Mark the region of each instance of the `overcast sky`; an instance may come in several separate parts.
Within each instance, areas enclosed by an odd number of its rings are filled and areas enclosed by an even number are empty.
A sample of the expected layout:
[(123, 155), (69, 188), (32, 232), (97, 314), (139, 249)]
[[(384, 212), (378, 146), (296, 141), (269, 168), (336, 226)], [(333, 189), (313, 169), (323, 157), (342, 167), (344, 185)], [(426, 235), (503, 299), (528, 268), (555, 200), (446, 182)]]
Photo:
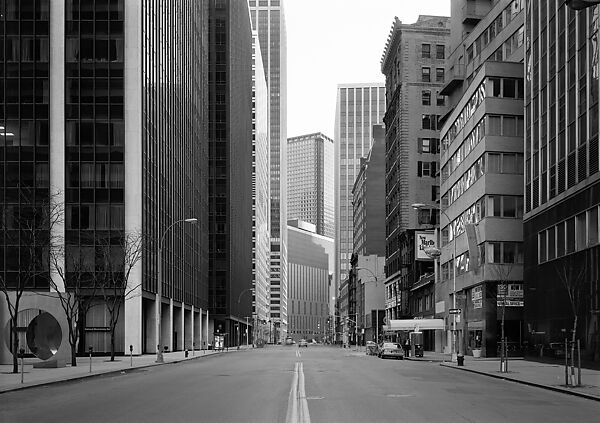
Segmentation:
[(315, 132), (322, 132), (333, 139), (334, 132), (336, 89), (338, 83), (363, 82), (385, 82), (380, 70), (380, 61), (395, 15), (405, 24), (415, 23), (419, 14), (450, 16), (450, 0), (285, 0), (284, 5), (287, 25), (288, 83), (288, 137)]

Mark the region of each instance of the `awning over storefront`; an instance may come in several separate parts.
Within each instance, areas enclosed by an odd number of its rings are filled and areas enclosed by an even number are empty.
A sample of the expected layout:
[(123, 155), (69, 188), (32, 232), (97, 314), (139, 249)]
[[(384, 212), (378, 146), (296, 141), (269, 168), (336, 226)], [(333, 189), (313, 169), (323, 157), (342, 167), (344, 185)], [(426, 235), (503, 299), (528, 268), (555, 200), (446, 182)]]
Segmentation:
[(384, 325), (383, 328), (384, 331), (409, 331), (432, 330), (445, 330), (445, 324), (443, 319), (404, 319), (402, 320), (390, 320), (390, 325)]

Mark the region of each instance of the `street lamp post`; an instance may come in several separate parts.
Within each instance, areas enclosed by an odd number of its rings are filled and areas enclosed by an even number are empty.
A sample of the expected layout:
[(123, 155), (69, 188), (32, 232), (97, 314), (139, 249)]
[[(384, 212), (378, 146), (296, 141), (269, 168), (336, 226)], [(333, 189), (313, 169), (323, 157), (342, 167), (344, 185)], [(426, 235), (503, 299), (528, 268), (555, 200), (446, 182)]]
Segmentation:
[[(453, 253), (452, 257), (453, 277), (453, 309), (456, 309), (456, 238), (456, 234), (453, 232)], [(452, 361), (456, 363), (458, 354), (456, 338), (457, 336), (456, 331), (456, 314), (453, 314), (452, 342), (451, 353)], [(442, 210), (441, 206), (422, 204), (424, 203), (416, 203), (411, 206), (417, 210), (427, 207), (433, 207), (439, 210), (446, 218), (449, 224), (452, 222), (448, 215)], [(439, 257), (440, 253), (439, 251), (431, 251), (426, 253), (435, 259), (434, 267), (437, 272), (437, 257)]]
[(197, 222), (197, 218), (188, 218), (184, 219), (181, 219), (174, 222), (163, 232), (159, 241), (158, 252), (158, 272), (157, 301), (156, 321), (157, 331), (157, 342), (158, 340), (156, 362), (161, 363), (165, 360), (163, 359), (162, 344), (161, 323), (162, 315), (162, 256), (163, 242), (166, 235), (173, 227), (180, 223), (190, 223), (194, 224)]

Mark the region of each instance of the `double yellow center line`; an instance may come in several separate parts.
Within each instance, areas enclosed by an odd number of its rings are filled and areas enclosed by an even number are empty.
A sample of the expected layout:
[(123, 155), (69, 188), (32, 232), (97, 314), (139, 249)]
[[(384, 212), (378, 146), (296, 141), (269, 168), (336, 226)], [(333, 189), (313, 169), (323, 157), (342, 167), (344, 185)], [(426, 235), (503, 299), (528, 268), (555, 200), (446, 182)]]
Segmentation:
[(310, 417), (306, 395), (305, 386), (305, 381), (302, 362), (295, 362), (294, 374), (288, 400), (288, 408), (286, 418), (286, 423), (310, 423)]

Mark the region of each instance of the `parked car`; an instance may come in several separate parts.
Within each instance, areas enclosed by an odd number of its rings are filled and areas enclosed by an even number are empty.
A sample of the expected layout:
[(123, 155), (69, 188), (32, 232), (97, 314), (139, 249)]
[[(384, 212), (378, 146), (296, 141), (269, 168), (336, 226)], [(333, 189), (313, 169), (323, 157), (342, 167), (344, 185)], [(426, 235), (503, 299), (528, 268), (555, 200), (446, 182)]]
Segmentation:
[(285, 345), (293, 345), (294, 343), (293, 338), (291, 337), (287, 337), (285, 341)]
[(403, 349), (399, 344), (395, 343), (391, 343), (385, 342), (380, 346), (378, 354), (379, 358), (384, 358), (388, 357), (400, 359), (403, 359), (404, 355)]
[[(553, 343), (549, 343), (547, 349), (547, 354), (545, 351), (544, 355), (557, 358), (563, 358), (564, 360), (565, 354), (565, 347), (564, 343), (558, 342)], [(571, 342), (569, 342), (567, 354), (570, 360), (571, 354)]]
[(301, 339), (298, 344), (298, 347), (308, 347), (308, 343), (306, 339)]

